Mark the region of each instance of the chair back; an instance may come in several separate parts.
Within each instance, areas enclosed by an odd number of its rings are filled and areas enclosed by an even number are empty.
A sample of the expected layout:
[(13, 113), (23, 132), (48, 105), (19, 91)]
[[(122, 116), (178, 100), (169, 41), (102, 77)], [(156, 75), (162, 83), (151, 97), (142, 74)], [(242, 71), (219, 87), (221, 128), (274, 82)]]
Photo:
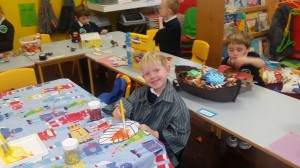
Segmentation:
[(51, 43), (50, 42), (52, 41), (51, 38), (49, 34), (40, 34), (41, 38), (41, 44)]
[(8, 70), (0, 73), (0, 92), (2, 92), (7, 91), (12, 89), (16, 89), (30, 85), (34, 85), (37, 84), (37, 81), (35, 72), (33, 68), (18, 68), (16, 69)]
[[(146, 31), (146, 35), (148, 36), (150, 40), (153, 40), (155, 36), (158, 31), (158, 29), (150, 29)], [(158, 51), (160, 50), (159, 47), (159, 46), (155, 46), (155, 50), (159, 50)]]
[(195, 40), (193, 44), (192, 51), (192, 56), (191, 61), (205, 65), (206, 62), (208, 57), (209, 49), (210, 47), (208, 43), (202, 40)]
[(122, 74), (117, 74), (116, 78), (124, 78), (126, 82), (126, 89), (124, 97), (126, 98), (129, 97), (131, 89), (131, 82), (130, 78), (126, 75)]
[(146, 31), (146, 34), (152, 41), (158, 31), (158, 29), (150, 29)]
[(189, 8), (188, 8), (185, 14), (184, 19), (183, 27), (182, 32), (183, 35), (188, 35), (195, 36), (196, 34), (196, 24), (197, 8), (195, 7), (191, 7)]

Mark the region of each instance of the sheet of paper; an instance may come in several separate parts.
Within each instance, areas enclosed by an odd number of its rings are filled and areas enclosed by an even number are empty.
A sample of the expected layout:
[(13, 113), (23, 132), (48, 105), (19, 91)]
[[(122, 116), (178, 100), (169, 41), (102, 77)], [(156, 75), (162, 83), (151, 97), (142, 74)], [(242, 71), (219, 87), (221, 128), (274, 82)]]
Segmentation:
[(267, 146), (266, 148), (277, 154), (286, 159), (300, 166), (300, 136), (293, 133), (288, 133), (288, 134), (284, 136), (276, 141)]
[(24, 26), (36, 26), (37, 24), (37, 19), (35, 9), (35, 4), (33, 3), (22, 3), (24, 4), (19, 4), (19, 12), (21, 21), (21, 25)]

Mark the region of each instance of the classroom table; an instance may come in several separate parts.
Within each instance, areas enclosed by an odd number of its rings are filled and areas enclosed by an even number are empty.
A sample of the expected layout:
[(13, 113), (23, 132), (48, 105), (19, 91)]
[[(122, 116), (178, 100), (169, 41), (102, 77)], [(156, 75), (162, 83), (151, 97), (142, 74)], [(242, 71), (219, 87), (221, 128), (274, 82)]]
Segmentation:
[[(300, 116), (300, 102), (299, 100), (265, 88), (255, 85), (254, 84), (252, 91), (249, 91), (239, 94), (235, 101), (236, 102), (225, 102), (225, 103), (206, 100), (196, 96), (194, 96), (182, 90), (179, 93), (189, 109), (202, 119), (223, 130), (249, 143), (258, 149), (280, 160), (293, 167), (300, 167), (300, 162), (299, 155), (295, 157), (295, 152), (300, 151), (300, 146), (298, 145), (289, 146), (289, 140), (292, 140), (295, 144), (300, 144), (300, 124), (299, 120)], [(176, 78), (175, 71), (175, 65), (187, 65), (201, 68), (201, 65), (187, 60), (164, 53), (167, 57), (171, 57), (172, 59), (169, 63), (171, 66), (171, 72), (168, 78), (171, 81)], [(140, 71), (138, 69), (128, 66), (124, 66), (114, 67), (98, 62), (100, 64), (106, 66), (110, 69), (118, 73), (122, 73), (128, 75), (131, 79), (142, 82), (137, 77), (141, 75)], [(100, 58), (106, 57), (110, 55), (116, 55), (120, 57), (126, 57), (126, 49), (119, 46), (109, 49), (113, 52), (110, 54), (104, 54), (101, 56), (97, 56), (91, 53), (84, 54), (88, 57), (88, 62), (96, 61)], [(125, 34), (121, 32), (112, 32), (111, 34), (114, 40), (120, 43), (125, 39)], [(294, 151), (294, 153), (290, 154), (286, 151)], [(92, 94), (93, 92), (93, 85), (91, 81)]]
[(19, 55), (21, 56), (12, 57), (8, 57), (9, 62), (1, 62), (0, 65), (0, 72), (17, 68), (32, 67), (34, 67), (35, 64), (29, 59), (25, 56)]
[[(30, 86), (7, 92), (0, 93), (1, 112), (0, 114), (1, 132), (8, 141), (12, 141), (33, 134), (37, 134), (47, 149), (49, 153), (36, 163), (26, 163), (21, 166), (27, 168), (39, 167), (60, 167), (65, 166), (62, 145), (62, 141), (67, 138), (72, 137), (78, 139), (79, 143), (79, 150), (81, 161), (75, 166), (80, 167), (122, 167), (126, 168), (141, 167), (139, 168), (148, 167), (171, 166), (164, 147), (160, 141), (141, 130), (134, 136), (128, 140), (122, 142), (109, 144), (99, 144), (98, 141), (107, 130), (112, 125), (122, 122), (102, 113), (104, 117), (100, 120), (96, 121), (90, 121), (87, 102), (98, 99), (68, 79), (64, 78), (36, 85)], [(102, 108), (105, 103), (101, 103)]]
[(94, 48), (90, 48), (86, 49), (81, 47), (80, 43), (72, 43), (71, 39), (65, 40), (48, 43), (42, 45), (42, 53), (52, 53), (52, 55), (47, 57), (47, 60), (40, 61), (39, 56), (40, 52), (30, 56), (26, 56), (35, 63), (38, 69), (41, 83), (45, 82), (44, 81), (42, 69), (42, 67), (55, 64), (58, 64), (61, 76), (63, 77), (62, 69), (61, 68), (60, 64), (61, 62), (74, 61), (76, 62), (79, 74), (79, 78), (81, 83), (82, 83), (82, 76), (80, 67), (78, 61), (78, 59), (84, 58), (84, 54), (88, 52), (90, 52), (94, 50)]

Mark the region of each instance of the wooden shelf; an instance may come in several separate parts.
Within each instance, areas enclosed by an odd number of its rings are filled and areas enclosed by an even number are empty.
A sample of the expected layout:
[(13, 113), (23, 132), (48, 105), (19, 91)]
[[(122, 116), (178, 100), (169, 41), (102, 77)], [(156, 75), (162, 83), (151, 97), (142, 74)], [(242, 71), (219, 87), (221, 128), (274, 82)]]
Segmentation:
[(252, 33), (250, 34), (252, 38), (255, 38), (260, 37), (266, 35), (267, 35), (268, 31), (269, 30), (266, 30), (264, 31)]
[(262, 6), (256, 6), (248, 8), (246, 8), (238, 9), (235, 13), (245, 12), (248, 13), (248, 12), (263, 11), (268, 10), (268, 6), (264, 6), (266, 5)]

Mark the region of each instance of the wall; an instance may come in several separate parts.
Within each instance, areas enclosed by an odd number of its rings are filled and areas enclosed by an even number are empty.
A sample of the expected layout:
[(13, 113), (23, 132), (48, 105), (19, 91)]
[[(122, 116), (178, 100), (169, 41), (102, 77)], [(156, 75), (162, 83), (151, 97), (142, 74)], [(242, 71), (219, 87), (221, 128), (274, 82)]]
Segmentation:
[[(34, 26), (22, 27), (21, 24), (19, 11), (18, 4), (25, 3), (34, 3), (37, 17), (38, 17), (38, 15), (40, 0), (1, 0), (0, 4), (3, 8), (5, 17), (14, 25), (15, 31), (14, 46), (14, 50), (17, 50), (20, 46), (19, 42), (19, 38), (33, 34), (37, 33), (38, 29), (38, 26)], [(52, 0), (51, 3), (56, 16), (59, 16), (61, 7), (62, 7), (63, 1), (64, 0)], [(57, 36), (53, 39), (65, 38), (65, 36), (60, 35), (55, 35)]]

